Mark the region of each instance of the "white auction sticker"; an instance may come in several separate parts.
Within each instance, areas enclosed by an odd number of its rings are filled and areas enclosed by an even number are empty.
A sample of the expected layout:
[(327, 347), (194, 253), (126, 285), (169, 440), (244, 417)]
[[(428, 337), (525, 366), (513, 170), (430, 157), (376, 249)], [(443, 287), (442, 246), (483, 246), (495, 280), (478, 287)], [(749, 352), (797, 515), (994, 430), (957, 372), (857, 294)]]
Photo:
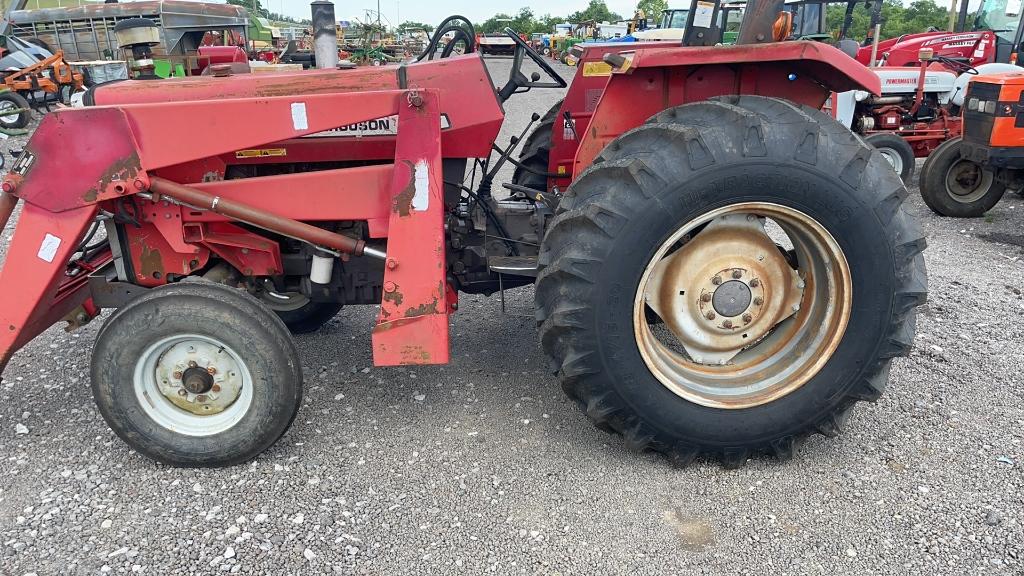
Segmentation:
[(414, 179), (414, 195), (412, 199), (412, 208), (417, 211), (426, 211), (429, 206), (429, 166), (425, 160), (419, 160), (415, 166)]
[(693, 26), (700, 28), (709, 28), (712, 26), (712, 22), (715, 5), (713, 2), (698, 1), (694, 15)]
[(291, 103), (291, 114), (294, 130), (308, 130), (308, 121), (305, 103)]
[(60, 238), (51, 234), (47, 233), (42, 242), (38, 251), (37, 255), (40, 259), (50, 263), (52, 263), (56, 255), (56, 253), (62, 241)]

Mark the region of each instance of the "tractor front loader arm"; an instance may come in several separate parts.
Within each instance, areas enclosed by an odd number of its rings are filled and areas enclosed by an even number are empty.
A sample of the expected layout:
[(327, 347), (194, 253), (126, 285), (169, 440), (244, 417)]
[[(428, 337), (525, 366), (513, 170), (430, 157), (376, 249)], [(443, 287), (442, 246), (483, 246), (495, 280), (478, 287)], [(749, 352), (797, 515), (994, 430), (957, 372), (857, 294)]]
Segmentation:
[[(71, 313), (76, 325), (98, 314), (88, 288), (88, 274), (112, 260), (110, 249), (76, 259), (82, 239), (99, 214), (117, 217), (120, 203), (135, 202), (161, 217), (161, 225), (127, 226), (123, 245), (148, 247), (152, 240), (164, 253), (149, 251), (158, 268), (190, 273), (196, 254), (225, 249), (225, 236), (194, 215), (210, 215), (228, 224), (246, 215), (246, 223), (292, 235), (332, 252), (363, 253), (363, 242), (325, 236), (325, 231), (281, 215), (286, 198), (263, 193), (267, 190), (300, 190), (310, 175), (300, 173), (247, 179), (251, 195), (238, 184), (227, 188), (237, 200), (221, 199), (213, 185), (204, 193), (202, 183), (172, 182), (160, 177), (161, 170), (188, 162), (275, 143), (378, 118), (399, 115), (400, 132), (388, 190), (339, 190), (316, 199), (317, 220), (365, 220), (368, 202), (347, 202), (353, 193), (366, 195), (372, 205), (388, 204), (392, 209), (387, 235), (399, 237), (388, 245), (386, 278), (396, 289), (385, 295), (379, 326), (373, 337), (377, 363), (436, 363), (448, 360), (447, 314), (455, 305), (445, 274), (439, 95), (435, 90), (392, 90), (64, 109), (48, 114), (2, 183), (0, 223), (6, 224), (20, 202), (21, 210), (0, 276), (0, 375), (13, 353), (52, 324)], [(342, 182), (350, 170), (353, 182), (372, 182), (388, 172), (382, 169), (348, 168), (321, 173)], [(167, 274), (152, 273), (149, 285), (168, 282)], [(66, 153), (69, 141), (83, 142), (73, 158)], [(172, 215), (165, 204), (190, 207)], [(366, 248), (366, 254), (381, 258), (386, 255)], [(248, 242), (266, 243), (258, 234)]]

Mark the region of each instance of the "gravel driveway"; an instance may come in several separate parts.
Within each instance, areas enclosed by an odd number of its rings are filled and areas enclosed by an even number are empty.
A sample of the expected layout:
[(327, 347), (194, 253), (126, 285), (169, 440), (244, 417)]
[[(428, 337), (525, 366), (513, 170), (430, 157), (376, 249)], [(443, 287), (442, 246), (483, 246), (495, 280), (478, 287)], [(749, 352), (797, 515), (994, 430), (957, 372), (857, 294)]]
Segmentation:
[[(509, 292), (504, 316), (498, 298), (466, 296), (452, 321), (453, 361), (444, 367), (372, 368), (369, 334), (375, 311), (368, 307), (346, 309), (319, 334), (298, 338), (306, 373), (305, 403), (292, 429), (277, 445), (249, 465), (219, 470), (179, 470), (158, 465), (132, 452), (108, 430), (91, 401), (87, 361), (99, 321), (71, 335), (53, 327), (13, 358), (0, 393), (0, 575), (117, 573), (176, 574), (480, 574), (1024, 574), (1024, 411), (1021, 343), (1024, 339), (1024, 199), (1011, 193), (984, 219), (944, 220), (930, 214), (913, 189), (908, 204), (928, 232), (931, 297), (919, 320), (916, 352), (894, 364), (889, 390), (879, 403), (856, 409), (846, 434), (835, 440), (813, 437), (790, 463), (759, 459), (734, 472), (704, 461), (678, 471), (657, 455), (629, 453), (620, 439), (598, 431), (561, 392), (538, 348), (532, 316), (532, 289)], [(506, 135), (519, 132), (533, 110), (542, 113), (561, 96), (553, 89), (512, 98)], [(508, 59), (490, 60), (495, 82), (507, 77)]]

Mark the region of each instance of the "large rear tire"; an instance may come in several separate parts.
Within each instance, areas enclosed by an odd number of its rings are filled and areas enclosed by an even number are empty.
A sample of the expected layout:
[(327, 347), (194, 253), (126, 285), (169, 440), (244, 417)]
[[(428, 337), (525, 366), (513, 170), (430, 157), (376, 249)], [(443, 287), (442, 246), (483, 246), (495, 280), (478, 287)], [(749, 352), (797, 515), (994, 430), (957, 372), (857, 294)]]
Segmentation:
[(856, 401), (875, 401), (886, 388), (891, 358), (908, 354), (914, 340), (915, 308), (926, 299), (923, 233), (900, 206), (908, 192), (884, 158), (835, 121), (818, 111), (773, 98), (743, 96), (720, 98), (667, 110), (612, 142), (568, 190), (542, 244), (536, 301), (541, 343), (566, 391), (599, 427), (623, 434), (629, 448), (658, 450), (682, 465), (702, 454), (735, 468), (759, 452), (790, 458), (798, 441), (811, 434), (837, 435)]
[(136, 451), (155, 460), (177, 466), (215, 467), (237, 464), (252, 459), (277, 441), (291, 425), (302, 400), (302, 372), (298, 352), (282, 321), (250, 295), (226, 286), (205, 282), (186, 282), (154, 289), (116, 312), (101, 329), (92, 354), (91, 371), (93, 394), (99, 410), (113, 431)]
[(930, 154), (921, 171), (919, 182), (920, 191), (925, 204), (936, 213), (943, 216), (958, 217), (980, 217), (995, 206), (1005, 193), (1006, 186), (997, 180), (992, 170), (969, 160), (961, 158), (960, 152), (962, 139), (958, 137), (944, 142)]
[(537, 174), (517, 166), (513, 175), (513, 183), (543, 192), (547, 191), (547, 177), (540, 175), (548, 172), (551, 147), (554, 127), (558, 118), (558, 113), (564, 101), (559, 99), (540, 120), (538, 124), (526, 139), (520, 154), (519, 163), (524, 166), (542, 174)]

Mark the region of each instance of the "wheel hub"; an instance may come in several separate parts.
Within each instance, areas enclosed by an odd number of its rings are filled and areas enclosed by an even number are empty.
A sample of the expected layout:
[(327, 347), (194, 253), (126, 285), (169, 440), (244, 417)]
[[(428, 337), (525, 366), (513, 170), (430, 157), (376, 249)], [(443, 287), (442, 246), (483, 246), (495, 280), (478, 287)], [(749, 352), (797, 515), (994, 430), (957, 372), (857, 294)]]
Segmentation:
[(184, 373), (182, 377), (182, 384), (184, 389), (191, 394), (203, 394), (211, 391), (214, 385), (214, 380), (208, 371), (197, 367), (190, 367)]
[(842, 250), (826, 229), (812, 217), (796, 209), (773, 203), (747, 202), (720, 207), (679, 226), (655, 251), (642, 275), (636, 294), (633, 319), (638, 351), (654, 377), (676, 395), (700, 405), (728, 409), (742, 409), (765, 404), (799, 389), (825, 365), (843, 337), (851, 309), (851, 275)]
[(170, 346), (158, 359), (155, 366), (155, 377), (160, 393), (177, 407), (194, 415), (207, 416), (218, 414), (229, 408), (241, 396), (242, 386), (241, 369), (235, 360), (221, 348), (209, 342), (196, 340), (185, 340)]
[(751, 290), (748, 285), (738, 280), (732, 280), (721, 285), (714, 293), (712, 297), (712, 305), (719, 315), (730, 317), (736, 317), (748, 310), (752, 301)]
[(744, 349), (763, 337), (776, 325), (799, 310), (804, 283), (765, 231), (763, 221), (753, 214), (731, 214), (714, 219), (695, 237), (657, 264), (645, 291), (645, 301), (662, 319), (693, 361), (699, 364), (724, 365)]

